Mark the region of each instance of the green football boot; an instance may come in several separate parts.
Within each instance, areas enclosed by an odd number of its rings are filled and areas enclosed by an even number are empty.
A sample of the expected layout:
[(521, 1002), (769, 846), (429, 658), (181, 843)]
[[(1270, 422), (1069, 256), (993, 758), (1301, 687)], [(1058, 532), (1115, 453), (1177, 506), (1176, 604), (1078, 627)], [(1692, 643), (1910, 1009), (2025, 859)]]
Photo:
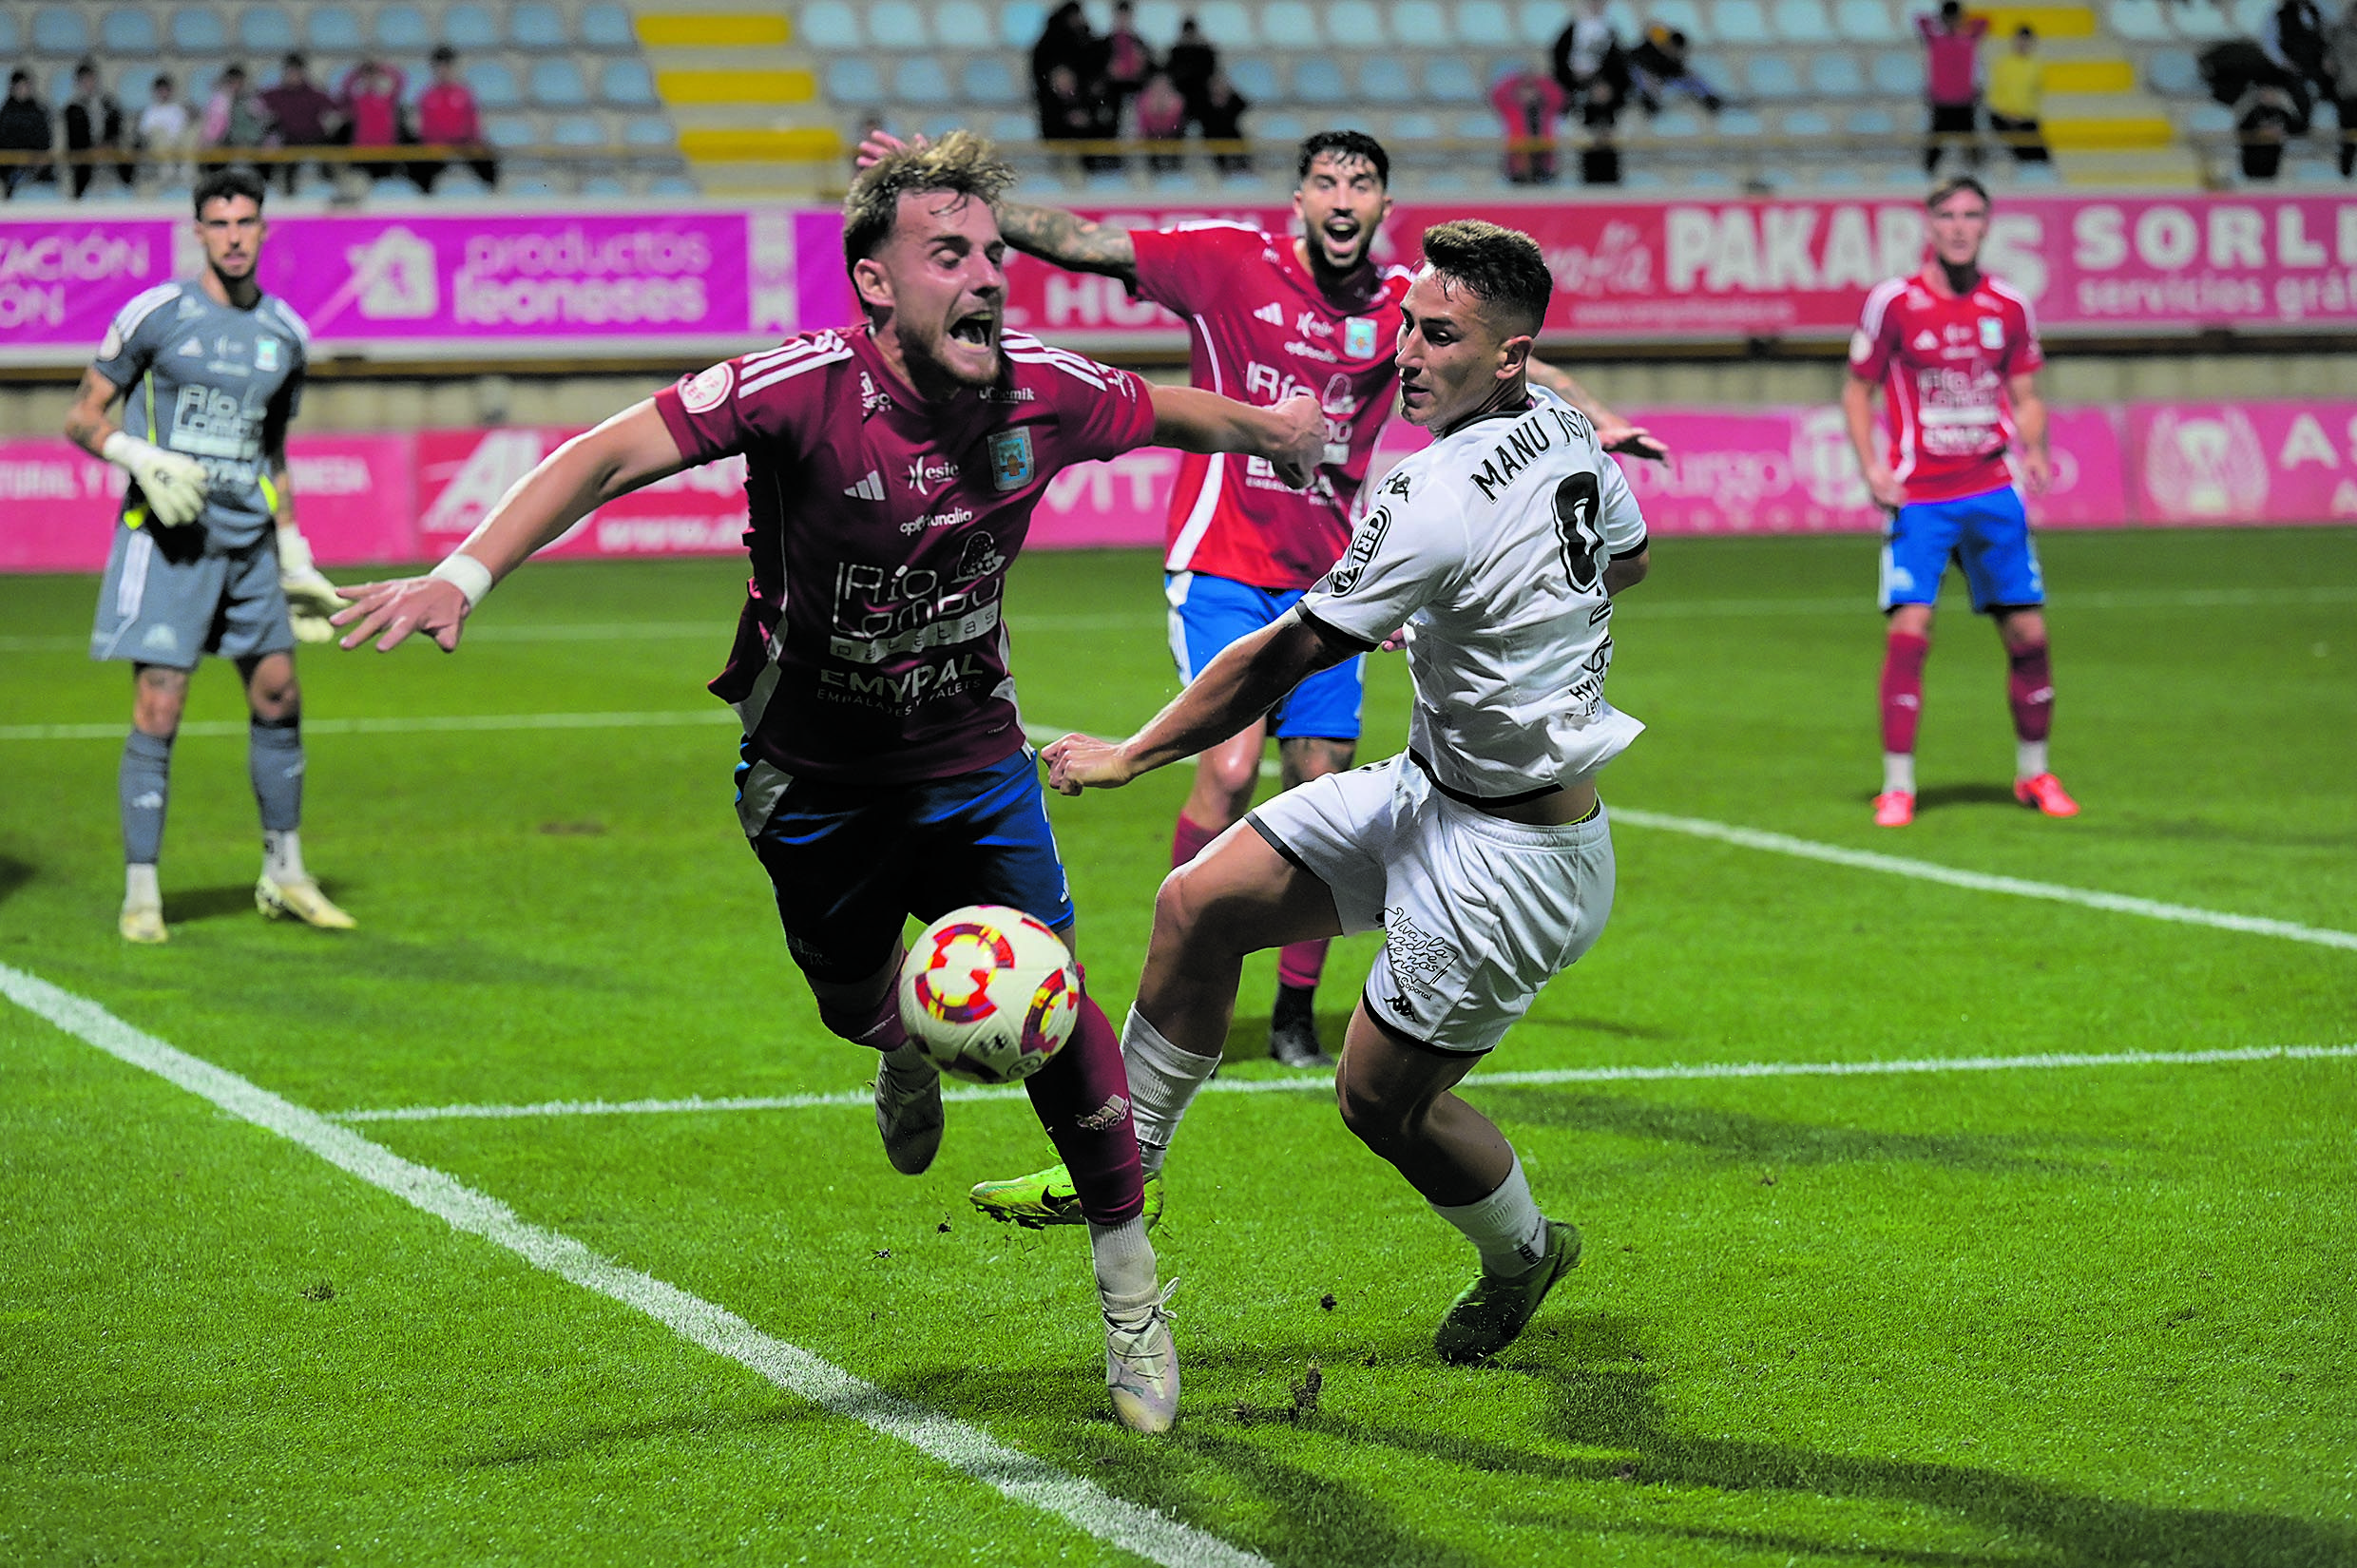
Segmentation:
[(1435, 1348), (1443, 1361), (1463, 1366), (1495, 1356), (1522, 1332), (1556, 1281), (1578, 1265), (1581, 1252), (1579, 1229), (1569, 1222), (1548, 1220), (1545, 1226), (1545, 1252), (1540, 1262), (1520, 1273), (1499, 1276), (1484, 1271), (1455, 1300), (1436, 1332)]
[[(969, 1192), (969, 1202), (987, 1216), (1030, 1229), (1083, 1224), (1086, 1220), (1066, 1167), (1061, 1163), (1042, 1171), (1009, 1180), (978, 1182)], [(1159, 1220), (1163, 1203), (1162, 1181), (1159, 1172), (1144, 1176), (1142, 1222), (1150, 1232)]]

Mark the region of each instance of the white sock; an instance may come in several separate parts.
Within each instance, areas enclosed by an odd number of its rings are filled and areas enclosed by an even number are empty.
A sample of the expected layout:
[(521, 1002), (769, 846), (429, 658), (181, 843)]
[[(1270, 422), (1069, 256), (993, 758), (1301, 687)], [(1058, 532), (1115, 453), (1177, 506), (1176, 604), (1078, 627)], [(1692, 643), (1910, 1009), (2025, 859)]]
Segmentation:
[(264, 875), (280, 884), (306, 879), (297, 830), (264, 831)]
[(1195, 1095), (1218, 1064), (1217, 1057), (1201, 1056), (1176, 1046), (1133, 1005), (1126, 1017), (1122, 1030), (1121, 1048), (1131, 1094), (1133, 1116), (1144, 1171), (1149, 1175), (1159, 1173), (1170, 1141)]
[(153, 863), (138, 864), (126, 864), (125, 894), (124, 902), (125, 908), (161, 908), (161, 899), (157, 866)]
[(915, 1042), (910, 1041), (891, 1050), (881, 1053), (881, 1070), (890, 1075), (904, 1089), (922, 1088), (926, 1080), (938, 1076), (939, 1068)]
[(1895, 793), (1912, 795), (1916, 793), (1914, 759), (1912, 753), (1896, 753), (1885, 752), (1884, 756), (1884, 784), (1882, 793), (1888, 794)]
[(1518, 1156), (1502, 1185), (1486, 1196), (1471, 1204), (1456, 1207), (1431, 1206), (1435, 1214), (1461, 1231), (1477, 1247), (1485, 1272), (1503, 1275), (1522, 1273), (1544, 1259), (1544, 1219), (1535, 1203)]
[(2025, 781), (2048, 772), (2048, 742), (2042, 739), (2037, 740), (2019, 739), (2017, 743), (2017, 779)]
[(1088, 1224), (1095, 1275), (1103, 1310), (1109, 1318), (1135, 1318), (1157, 1299), (1157, 1260), (1140, 1215), (1116, 1225)]

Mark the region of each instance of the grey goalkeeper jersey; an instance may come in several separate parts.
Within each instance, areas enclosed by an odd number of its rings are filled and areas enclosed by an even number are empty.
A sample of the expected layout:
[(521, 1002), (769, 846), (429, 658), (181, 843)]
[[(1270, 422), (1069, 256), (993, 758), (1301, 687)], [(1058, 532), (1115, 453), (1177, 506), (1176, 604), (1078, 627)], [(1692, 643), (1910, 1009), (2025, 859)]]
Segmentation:
[[(209, 553), (227, 553), (254, 545), (272, 527), (274, 491), (265, 458), (266, 430), (282, 428), (297, 411), (310, 341), (305, 324), (283, 301), (265, 294), (250, 311), (220, 304), (196, 282), (177, 281), (144, 291), (123, 307), (105, 335), (92, 368), (127, 395), (123, 428), (160, 446), (201, 461), (209, 475), (207, 503), (201, 518)], [(124, 522), (144, 522), (144, 500), (134, 484), (125, 499)]]

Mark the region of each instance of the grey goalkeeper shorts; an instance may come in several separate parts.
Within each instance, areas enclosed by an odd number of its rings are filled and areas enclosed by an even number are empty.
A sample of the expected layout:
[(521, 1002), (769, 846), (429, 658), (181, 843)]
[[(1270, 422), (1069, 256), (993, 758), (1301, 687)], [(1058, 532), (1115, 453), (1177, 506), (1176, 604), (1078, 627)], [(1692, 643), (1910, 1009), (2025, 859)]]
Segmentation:
[(207, 553), (203, 528), (149, 526), (135, 529), (119, 525), (101, 587), (90, 645), (92, 659), (191, 669), (207, 654), (237, 660), (294, 649), (296, 642), (279, 577), (276, 540), (266, 533), (252, 545), (225, 553)]

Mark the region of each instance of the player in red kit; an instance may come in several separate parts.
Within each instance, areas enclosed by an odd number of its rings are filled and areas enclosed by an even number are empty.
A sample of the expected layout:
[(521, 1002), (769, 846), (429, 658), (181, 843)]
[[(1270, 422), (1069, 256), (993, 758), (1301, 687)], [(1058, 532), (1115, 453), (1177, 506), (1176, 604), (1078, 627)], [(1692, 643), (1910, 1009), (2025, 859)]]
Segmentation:
[[(1063, 468), (1155, 443), (1247, 454), (1305, 484), (1321, 450), (1321, 419), (1309, 398), (1260, 410), (1190, 389), (1150, 388), (1131, 374), (1003, 331), (1005, 248), (988, 206), (1011, 175), (979, 140), (963, 134), (884, 160), (856, 180), (845, 209), (845, 252), (867, 327), (809, 334), (687, 377), (563, 447), (519, 484), (432, 575), (354, 589), (344, 645), (390, 647), (419, 631), (454, 649), (466, 617), (498, 579), (604, 501), (687, 468), (744, 453), (753, 573), (728, 665), (711, 686), (744, 721), (736, 809), (775, 888), (789, 947), (832, 1033), (884, 1053), (874, 1086), (878, 1129), (894, 1168), (916, 1175), (932, 1162), (944, 1130), (938, 1074), (902, 1030), (893, 995), (903, 923), (974, 902), (1014, 905), (1071, 938), (1075, 915), (1017, 712), (1001, 606), (1006, 572), (1046, 484)], [(1073, 1040), (1025, 1084), (1037, 1115), (1072, 1172), (1086, 1220), (1107, 1334), (1107, 1381), (1118, 1416), (1137, 1430), (1164, 1431), (1175, 1419), (1178, 1371), (1141, 1213), (1140, 1173), (1120, 1045), (1101, 1008), (1084, 998)]]
[[(1852, 343), (1843, 402), (1849, 431), (1873, 499), (1891, 512), (1883, 557), (1881, 598), (1888, 627), (1881, 693), (1885, 777), (1873, 806), (1878, 826), (1900, 827), (1912, 821), (1916, 794), (1914, 748), (1934, 606), (1949, 561), (1962, 564), (1974, 609), (1994, 619), (2010, 665), (2008, 692), (2017, 736), (2016, 799), (2046, 814), (2067, 818), (2079, 810), (2047, 765), (2053, 695), (2040, 567), (2016, 476), (2031, 496), (2042, 493), (2050, 479), (2045, 410), (2033, 379), (2043, 361), (2027, 300), (1978, 267), (1988, 227), (1989, 199), (1978, 181), (1963, 176), (1936, 186), (1926, 203), (1932, 259), (1918, 275), (1888, 280), (1871, 291)], [(1883, 389), (1890, 426), (1887, 453), (1874, 441), (1871, 394)]]

